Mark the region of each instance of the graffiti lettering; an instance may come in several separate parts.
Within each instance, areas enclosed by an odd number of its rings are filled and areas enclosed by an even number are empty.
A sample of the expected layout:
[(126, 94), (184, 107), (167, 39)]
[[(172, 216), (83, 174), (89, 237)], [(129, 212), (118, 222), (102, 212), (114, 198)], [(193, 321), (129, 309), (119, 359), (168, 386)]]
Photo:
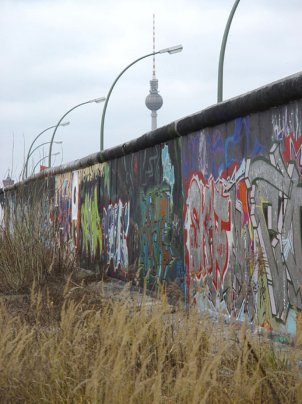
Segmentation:
[(216, 294), (214, 290), (219, 291), (221, 287), (228, 263), (229, 249), (229, 241), (231, 226), (231, 204), (228, 196), (223, 195), (222, 181), (215, 182), (212, 176), (208, 182), (203, 179), (201, 175), (193, 175), (189, 187), (187, 194), (186, 202), (185, 225), (184, 223), (185, 233), (186, 259), (187, 269), (191, 276), (206, 281), (213, 295), (212, 301), (215, 306)]
[(104, 248), (107, 255), (107, 262), (112, 263), (115, 270), (119, 269), (126, 272), (128, 268), (128, 250), (127, 241), (129, 228), (130, 212), (130, 202), (126, 202), (124, 205), (120, 199), (118, 203), (110, 204), (107, 209), (103, 208), (103, 223), (102, 223), (104, 235)]
[(262, 159), (257, 159), (247, 165), (246, 181), (251, 193), (251, 218), (253, 225), (257, 232), (260, 243), (265, 255), (266, 269), (272, 313), (278, 318), (285, 320), (287, 315), (289, 304), (302, 309), (301, 285), (302, 281), (302, 269), (301, 265), (302, 259), (301, 219), (302, 195), (302, 189), (299, 183), (299, 172), (295, 163), (289, 163), (286, 168), (280, 150), (280, 145), (276, 142), (270, 152), (270, 161)]

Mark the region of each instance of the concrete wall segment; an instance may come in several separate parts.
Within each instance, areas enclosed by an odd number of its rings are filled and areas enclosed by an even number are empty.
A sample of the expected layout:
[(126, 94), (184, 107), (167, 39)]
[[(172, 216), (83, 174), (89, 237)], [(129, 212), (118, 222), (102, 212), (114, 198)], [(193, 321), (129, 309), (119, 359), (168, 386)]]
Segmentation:
[(188, 304), (196, 304), (200, 309), (223, 313), (240, 320), (247, 319), (256, 325), (283, 332), (294, 332), (297, 313), (302, 310), (302, 215), (301, 177), (302, 173), (302, 74), (299, 73), (181, 119), (124, 144), (41, 173), (0, 193), (0, 202), (7, 221), (11, 223), (11, 215), (18, 205), (17, 190), (24, 186), (29, 207), (31, 190), (40, 190), (38, 200), (42, 205), (45, 218), (59, 225), (59, 240), (76, 253), (81, 266), (99, 271), (106, 270), (110, 275), (125, 279), (135, 276), (152, 288), (161, 283), (172, 285), (184, 295)]

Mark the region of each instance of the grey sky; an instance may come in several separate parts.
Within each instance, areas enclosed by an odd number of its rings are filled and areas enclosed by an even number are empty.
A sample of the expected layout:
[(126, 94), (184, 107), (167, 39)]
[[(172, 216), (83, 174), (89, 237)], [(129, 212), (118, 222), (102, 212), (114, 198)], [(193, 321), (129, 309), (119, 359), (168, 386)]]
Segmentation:
[[(123, 68), (137, 58), (152, 51), (152, 14), (156, 13), (156, 49), (163, 48), (181, 43), (184, 47), (183, 52), (175, 55), (161, 54), (156, 59), (159, 89), (164, 101), (158, 117), (159, 126), (200, 110), (216, 102), (217, 92), (217, 70), (220, 46), (225, 24), (234, 1), (230, 0), (156, 0), (152, 1), (136, 0), (68, 0), (0, 0), (0, 181), (12, 167), (12, 148), (14, 136), (13, 175), (16, 180), (24, 163), (24, 154), (34, 137), (45, 128), (55, 124), (67, 110), (84, 101), (106, 95), (113, 81)], [(224, 75), (224, 100), (301, 70), (302, 56), (300, 49), (302, 6), (301, 0), (241, 0), (232, 24), (226, 51)], [(114, 146), (139, 136), (150, 130), (151, 118), (144, 102), (148, 93), (152, 70), (152, 61), (150, 57), (138, 63), (129, 69), (116, 85), (108, 105), (105, 126), (105, 148)], [(70, 126), (58, 129), (56, 138), (63, 141), (63, 162), (72, 161), (99, 150), (99, 135), (102, 104), (89, 104), (77, 109), (68, 116)], [(45, 148), (35, 155), (35, 163), (41, 157), (48, 154), (49, 149)], [(51, 136), (51, 130), (41, 137), (41, 142), (47, 142)], [(55, 164), (62, 163), (61, 155), (56, 157)], [(61, 152), (61, 147), (56, 145), (53, 152)]]

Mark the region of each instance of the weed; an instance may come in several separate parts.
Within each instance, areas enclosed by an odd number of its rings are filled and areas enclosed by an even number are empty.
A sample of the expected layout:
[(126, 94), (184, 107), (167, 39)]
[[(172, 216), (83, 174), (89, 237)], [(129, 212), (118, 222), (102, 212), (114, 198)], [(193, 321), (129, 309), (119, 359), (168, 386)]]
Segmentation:
[(296, 358), (290, 357), (290, 367), (272, 347), (248, 335), (247, 327), (243, 326), (239, 332), (228, 326), (214, 324), (205, 316), (192, 309), (189, 314), (181, 309), (171, 310), (165, 296), (159, 300), (153, 300), (154, 304), (147, 304), (147, 296), (138, 302), (130, 294), (129, 288), (122, 293), (118, 299), (114, 299), (100, 287), (92, 292), (87, 286), (74, 285), (70, 279), (59, 291), (46, 285), (42, 288), (36, 284), (32, 285), (30, 297), (23, 307), (23, 311), (14, 312), (5, 302), (0, 305), (1, 332), (0, 339), (0, 394), (4, 402), (14, 402), (21, 400), (28, 402), (155, 403), (245, 402), (272, 402), (296, 402), (301, 392), (301, 379)]

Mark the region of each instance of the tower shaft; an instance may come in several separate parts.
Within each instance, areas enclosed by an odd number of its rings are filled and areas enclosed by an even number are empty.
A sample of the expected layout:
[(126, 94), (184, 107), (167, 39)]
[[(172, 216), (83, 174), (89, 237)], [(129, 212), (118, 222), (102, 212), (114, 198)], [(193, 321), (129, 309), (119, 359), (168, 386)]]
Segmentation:
[(163, 100), (161, 96), (158, 91), (158, 81), (156, 77), (155, 60), (155, 16), (153, 13), (153, 61), (152, 78), (150, 81), (150, 87), (149, 94), (146, 98), (145, 103), (147, 108), (152, 111), (151, 114), (151, 130), (153, 130), (157, 128), (157, 110), (160, 109), (163, 103)]
[(156, 111), (152, 111), (151, 114), (151, 129), (152, 131), (156, 129), (157, 129), (157, 113)]

